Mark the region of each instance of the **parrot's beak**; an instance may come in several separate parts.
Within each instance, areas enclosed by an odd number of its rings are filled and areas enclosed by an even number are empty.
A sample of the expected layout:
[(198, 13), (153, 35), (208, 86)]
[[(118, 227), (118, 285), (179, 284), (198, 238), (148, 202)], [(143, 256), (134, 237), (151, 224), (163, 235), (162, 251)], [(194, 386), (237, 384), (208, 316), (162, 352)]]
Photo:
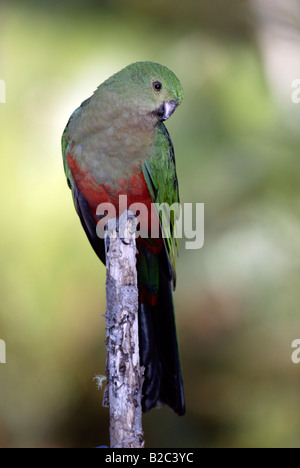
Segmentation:
[(175, 101), (171, 101), (169, 102), (165, 102), (163, 105), (163, 116), (162, 121), (165, 121), (169, 119), (172, 115), (176, 109), (179, 103)]

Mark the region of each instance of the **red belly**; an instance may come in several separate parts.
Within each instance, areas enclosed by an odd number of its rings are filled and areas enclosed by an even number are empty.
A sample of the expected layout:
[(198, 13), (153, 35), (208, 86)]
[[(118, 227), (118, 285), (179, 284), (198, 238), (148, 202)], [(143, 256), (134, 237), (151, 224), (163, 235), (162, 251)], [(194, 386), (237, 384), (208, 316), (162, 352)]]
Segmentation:
[(96, 210), (99, 204), (104, 203), (112, 203), (116, 209), (119, 216), (119, 195), (127, 195), (127, 203), (128, 207), (134, 203), (142, 203), (151, 208), (152, 199), (149, 191), (141, 168), (134, 171), (130, 179), (125, 179), (123, 178), (117, 181), (117, 187), (112, 187), (108, 184), (99, 184), (90, 172), (81, 170), (76, 162), (69, 153), (67, 157), (69, 167), (75, 182), (82, 195), (87, 201), (94, 216), (96, 215)]
[[(117, 187), (112, 187), (108, 184), (99, 184), (90, 172), (81, 170), (76, 162), (69, 153), (67, 157), (69, 167), (77, 187), (85, 199), (88, 203), (96, 223), (100, 221), (96, 214), (98, 206), (103, 203), (111, 203), (114, 207), (116, 211), (116, 216), (120, 216), (124, 210), (123, 207), (121, 213), (119, 207), (119, 198), (122, 194), (127, 196), (127, 204), (125, 209), (130, 209), (131, 204), (139, 203), (143, 204), (147, 210), (147, 223), (144, 225), (148, 226), (147, 232), (140, 234), (144, 237), (150, 237), (151, 227), (156, 227), (155, 233), (159, 231), (159, 221), (155, 210), (151, 208), (153, 201), (143, 174), (142, 168), (136, 169), (128, 180), (124, 178), (117, 181)], [(141, 210), (139, 220), (142, 226), (145, 219)], [(105, 219), (107, 223), (108, 218)]]

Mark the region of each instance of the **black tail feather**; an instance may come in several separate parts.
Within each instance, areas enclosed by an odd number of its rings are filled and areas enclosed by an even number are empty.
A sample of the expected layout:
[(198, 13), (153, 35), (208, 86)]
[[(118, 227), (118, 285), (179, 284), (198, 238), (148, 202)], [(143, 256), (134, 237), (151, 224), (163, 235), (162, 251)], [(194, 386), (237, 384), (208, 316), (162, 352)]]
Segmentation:
[(172, 288), (171, 280), (162, 262), (160, 269), (158, 306), (152, 306), (147, 303), (140, 304), (139, 313), (139, 331), (141, 364), (145, 367), (145, 379), (143, 389), (143, 399), (142, 404), (144, 413), (148, 411), (152, 408), (166, 403), (171, 408), (179, 415), (185, 414), (185, 406), (183, 385), (177, 339), (175, 321)]

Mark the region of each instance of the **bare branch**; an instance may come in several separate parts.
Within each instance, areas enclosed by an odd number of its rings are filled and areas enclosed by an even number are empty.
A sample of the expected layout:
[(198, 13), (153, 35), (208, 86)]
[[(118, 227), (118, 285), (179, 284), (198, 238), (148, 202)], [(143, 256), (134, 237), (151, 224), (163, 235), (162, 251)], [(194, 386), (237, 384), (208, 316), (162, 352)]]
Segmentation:
[(127, 220), (128, 212), (121, 216), (126, 216), (125, 225), (124, 239), (121, 239), (114, 229), (109, 227), (115, 225), (115, 220), (111, 220), (108, 224), (109, 235), (106, 240), (106, 262), (107, 274), (106, 291), (107, 295), (106, 328), (107, 340), (106, 338), (107, 356), (106, 367), (107, 383), (103, 399), (103, 406), (110, 406), (110, 439), (112, 448), (142, 448), (144, 445), (142, 425), (142, 410), (141, 406), (143, 378), (143, 370), (140, 366), (139, 353), (138, 310), (138, 295), (136, 261), (136, 242), (135, 238), (136, 224), (136, 219), (131, 217)]

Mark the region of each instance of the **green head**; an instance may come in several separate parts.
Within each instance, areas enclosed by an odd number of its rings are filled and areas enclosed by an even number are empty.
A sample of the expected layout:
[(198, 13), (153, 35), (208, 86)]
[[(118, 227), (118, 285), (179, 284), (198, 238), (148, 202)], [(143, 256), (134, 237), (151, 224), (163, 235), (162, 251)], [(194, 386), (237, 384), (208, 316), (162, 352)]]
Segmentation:
[(150, 116), (158, 121), (166, 120), (172, 115), (176, 108), (183, 101), (183, 89), (180, 82), (173, 72), (164, 66), (150, 62), (139, 62), (130, 65), (113, 76), (102, 85), (120, 96), (120, 105), (124, 105), (134, 109), (136, 113), (142, 116)]

